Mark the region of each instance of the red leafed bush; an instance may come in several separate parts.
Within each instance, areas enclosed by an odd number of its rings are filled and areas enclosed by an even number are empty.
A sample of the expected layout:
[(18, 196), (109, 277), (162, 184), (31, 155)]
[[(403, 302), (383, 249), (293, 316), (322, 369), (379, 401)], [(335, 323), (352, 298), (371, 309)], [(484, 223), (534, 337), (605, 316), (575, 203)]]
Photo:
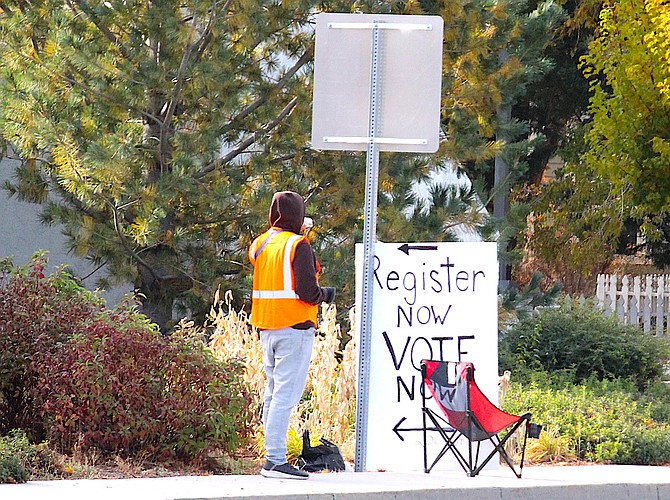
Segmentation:
[(83, 449), (95, 448), (103, 452), (131, 456), (139, 453), (152, 458), (196, 458), (205, 450), (220, 449), (234, 452), (240, 439), (248, 433), (250, 419), (246, 412), (249, 399), (241, 382), (240, 369), (234, 364), (227, 365), (215, 360), (199, 338), (179, 334), (167, 339), (154, 329), (133, 321), (128, 312), (113, 312), (104, 319), (99, 319), (82, 326), (82, 331), (72, 337), (56, 352), (40, 360), (42, 376), (38, 383), (43, 415), (47, 419), (49, 440), (64, 450), (72, 449), (75, 444)]
[(97, 313), (101, 307), (101, 302), (82, 289), (64, 286), (63, 275), (48, 280), (43, 275), (46, 264), (46, 256), (38, 255), (26, 268), (14, 268), (9, 260), (0, 262), (0, 436), (15, 428), (24, 428), (35, 440), (43, 437), (44, 428), (34, 417), (35, 410), (31, 390), (35, 386), (38, 376), (34, 361), (36, 354), (50, 352), (56, 349), (59, 343), (74, 333), (78, 324)]
[(47, 426), (49, 440), (61, 450), (69, 450), (76, 444), (85, 450), (92, 447), (111, 452), (121, 451), (131, 454), (140, 450), (155, 451), (159, 443), (159, 436), (154, 430), (159, 422), (164, 383), (163, 360), (165, 343), (159, 333), (148, 328), (116, 328), (104, 321), (98, 319), (79, 326), (79, 333), (73, 335), (55, 351), (41, 353), (38, 360), (40, 375), (36, 389), (40, 412)]
[(169, 448), (176, 456), (197, 456), (208, 447), (210, 441), (214, 441), (223, 449), (233, 451), (240, 445), (241, 440), (251, 436), (252, 417), (251, 406), (252, 398), (248, 388), (243, 384), (244, 366), (240, 360), (219, 361), (212, 353), (199, 336), (194, 336), (185, 332), (176, 332), (170, 342), (170, 356), (166, 370), (165, 404), (160, 417), (170, 438)]
[(43, 277), (44, 261), (35, 261), (27, 272), (6, 268), (0, 279), (0, 423), (6, 429), (18, 427), (39, 438), (45, 437), (61, 451), (96, 449), (101, 452), (154, 459), (169, 458), (194, 459), (207, 450), (234, 451), (248, 433), (251, 419), (248, 410), (250, 398), (242, 382), (241, 367), (235, 362), (224, 363), (214, 358), (202, 339), (189, 328), (166, 338), (132, 305), (125, 304), (115, 309), (105, 309), (97, 297), (79, 287), (73, 279), (63, 274)]

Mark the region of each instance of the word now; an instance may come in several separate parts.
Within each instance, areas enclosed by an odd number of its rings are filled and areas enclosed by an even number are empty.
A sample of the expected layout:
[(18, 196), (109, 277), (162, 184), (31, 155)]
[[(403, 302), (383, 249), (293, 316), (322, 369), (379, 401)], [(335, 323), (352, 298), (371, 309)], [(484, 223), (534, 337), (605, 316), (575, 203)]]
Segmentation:
[(416, 308), (416, 314), (415, 311), (414, 306), (405, 307), (401, 305), (397, 305), (397, 327), (401, 327), (401, 318), (403, 318), (407, 325), (411, 327), (416, 319), (416, 322), (422, 325), (425, 325), (430, 323), (444, 325), (448, 314), (452, 306), (448, 305), (441, 315), (440, 314), (433, 305), (429, 306), (423, 306)]

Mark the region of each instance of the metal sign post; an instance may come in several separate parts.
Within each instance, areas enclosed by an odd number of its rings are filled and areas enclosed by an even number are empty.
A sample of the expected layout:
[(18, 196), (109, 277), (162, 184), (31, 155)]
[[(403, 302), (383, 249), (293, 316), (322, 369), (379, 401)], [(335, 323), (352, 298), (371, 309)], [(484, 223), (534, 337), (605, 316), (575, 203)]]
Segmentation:
[[(367, 351), (370, 340), (370, 333), (372, 329), (372, 309), (374, 254), (374, 244), (376, 237), (376, 221), (378, 186), (379, 146), (375, 142), (377, 123), (377, 104), (379, 96), (378, 82), (380, 59), (380, 42), (381, 34), (378, 22), (375, 22), (372, 31), (373, 42), (372, 47), (371, 80), (370, 84), (369, 141), (367, 149), (366, 170), (366, 183), (364, 217), (364, 268), (361, 316), (360, 322), (362, 330), (359, 343), (359, 370), (357, 396), (357, 401), (361, 401), (369, 391), (369, 373), (370, 359)], [(368, 420), (368, 405), (357, 405), (355, 469), (357, 472), (366, 470), (365, 466)]]
[[(312, 147), (319, 149), (342, 150), (367, 150), (364, 219), (364, 265), (361, 307), (359, 313), (360, 334), (359, 347), (359, 370), (357, 395), (356, 448), (355, 471), (366, 471), (368, 408), (366, 400), (370, 383), (370, 356), (368, 352), (372, 333), (372, 315), (379, 159), (379, 151), (435, 152), (439, 145), (439, 127), (443, 20), (437, 16), (417, 16), (325, 13), (317, 15), (312, 138)], [(413, 32), (424, 32), (424, 37), (410, 37)], [(367, 116), (360, 112), (366, 108)]]

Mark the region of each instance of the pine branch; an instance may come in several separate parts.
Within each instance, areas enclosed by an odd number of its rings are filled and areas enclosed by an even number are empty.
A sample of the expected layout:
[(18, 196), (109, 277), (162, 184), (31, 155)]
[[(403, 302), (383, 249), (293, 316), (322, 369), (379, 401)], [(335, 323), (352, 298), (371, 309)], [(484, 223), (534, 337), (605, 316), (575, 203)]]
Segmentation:
[(116, 35), (113, 34), (106, 26), (101, 23), (99, 19), (86, 4), (86, 0), (75, 0), (75, 2), (68, 0), (67, 4), (71, 7), (73, 11), (76, 11), (76, 7), (79, 7), (80, 11), (87, 16), (98, 29), (112, 44), (118, 48), (123, 57), (127, 60), (131, 60), (131, 55), (127, 48), (123, 45)]
[(311, 200), (318, 194), (323, 190), (323, 188), (320, 181), (317, 184), (310, 189), (305, 197), (305, 198), (304, 202), (307, 206)]
[(201, 179), (209, 173), (225, 164), (229, 162), (244, 152), (261, 137), (269, 132), (273, 129), (286, 118), (298, 103), (298, 98), (294, 97), (284, 108), (275, 119), (259, 130), (255, 132), (242, 142), (234, 149), (221, 158), (214, 161), (203, 168), (200, 172), (195, 175), (195, 179)]
[(106, 260), (105, 260), (94, 269), (86, 275), (82, 277), (81, 276), (81, 280), (85, 280), (87, 279), (104, 267), (106, 265), (108, 261)]
[(154, 270), (145, 260), (141, 258), (137, 252), (129, 246), (121, 230), (119, 219), (118, 207), (114, 205), (111, 201), (105, 200), (112, 210), (113, 216), (114, 229), (116, 233), (120, 243), (126, 252), (130, 255), (149, 272), (154, 280), (159, 281), (160, 279)]
[[(130, 202), (117, 206), (109, 200), (103, 197), (103, 201), (112, 209), (114, 228), (120, 243), (127, 253), (136, 259), (137, 262), (147, 269), (154, 279), (159, 280), (158, 276), (151, 266), (134, 251), (128, 244), (121, 230), (119, 219), (119, 210), (133, 204), (134, 202)], [(59, 182), (54, 182), (52, 185), (63, 198), (68, 200), (78, 212), (85, 214), (101, 223), (105, 222), (107, 219), (101, 216), (99, 212), (92, 212), (77, 198), (60, 186)]]
[[(310, 61), (313, 55), (314, 48), (313, 44), (284, 75), (277, 82), (273, 87), (273, 91), (280, 90), (285, 87), (293, 76), (306, 64)], [(220, 132), (221, 136), (225, 135), (225, 133), (232, 129), (234, 123), (240, 121), (248, 116), (263, 105), (269, 98), (272, 92), (268, 92), (262, 95), (232, 118), (226, 126), (224, 126)]]
[[(227, 0), (222, 4), (217, 0), (213, 4), (210, 10), (211, 15), (208, 27), (211, 27), (212, 22), (219, 12), (225, 13), (229, 10), (233, 0)], [(206, 34), (201, 37), (201, 43), (196, 52), (195, 61), (199, 62), (205, 50), (213, 38), (211, 29), (208, 29)], [(194, 19), (194, 15), (188, 18), (184, 18), (184, 22), (190, 22)]]
[(6, 2), (0, 0), (0, 11), (10, 13), (10, 14), (12, 13), (12, 9), (7, 6)]
[[(24, 52), (15, 52), (16, 55), (38, 65), (57, 79), (65, 81), (74, 87), (78, 87), (108, 103), (115, 105), (121, 105), (116, 101), (110, 98), (108, 93), (102, 92), (89, 86), (81, 81), (74, 78), (68, 74), (56, 72), (46, 66), (42, 65), (38, 57), (30, 57)], [(126, 103), (123, 104), (126, 108), (138, 114), (144, 118), (161, 126), (161, 120), (156, 116), (144, 110), (130, 106)], [(141, 82), (130, 80), (132, 83), (141, 84)], [(38, 48), (35, 46), (35, 53), (37, 53)]]
[[(173, 117), (183, 89), (186, 70), (190, 63), (192, 55), (195, 53), (197, 59), (201, 55), (211, 40), (211, 34), (212, 26), (217, 16), (216, 3), (215, 2), (205, 27), (197, 40), (186, 47), (179, 66), (171, 98), (170, 98), (166, 113), (162, 121), (160, 128), (160, 139), (159, 143), (161, 168), (163, 169), (167, 163), (167, 159), (169, 154), (168, 149), (169, 125)], [(228, 0), (224, 8), (230, 5), (231, 0)], [(191, 23), (196, 24), (195, 17)]]
[[(115, 205), (114, 203), (103, 196), (102, 201), (111, 208), (113, 216), (114, 229), (121, 244), (128, 254), (135, 258), (137, 262), (147, 269), (150, 274), (157, 280), (159, 279), (156, 273), (151, 266), (138, 255), (128, 244), (121, 230), (119, 219), (119, 211), (124, 208), (135, 203), (138, 199), (119, 206)], [(68, 201), (79, 212), (89, 216), (100, 223), (104, 223), (108, 220), (98, 212), (92, 212), (82, 203), (80, 199), (74, 196), (70, 192), (66, 190), (51, 176), (49, 176), (53, 181), (51, 185), (59, 194), (62, 198)]]
[(201, 227), (207, 227), (213, 225), (230, 224), (234, 222), (238, 222), (243, 221), (249, 219), (249, 215), (241, 215), (243, 216), (236, 217), (226, 216), (220, 219), (198, 220), (190, 222), (191, 226), (200, 228)]
[[(16, 2), (18, 9), (21, 13), (25, 15), (30, 9), (31, 5), (26, 2), (19, 1)], [(32, 47), (35, 54), (39, 54), (39, 46), (35, 37), (31, 35), (31, 39), (30, 37)], [(2, 7), (3, 11), (12, 12), (7, 6), (5, 2), (2, 2)]]
[(296, 153), (293, 153), (284, 155), (276, 157), (275, 157), (269, 160), (269, 163), (273, 164), (277, 163), (281, 163), (285, 161), (291, 160), (297, 156), (297, 154)]

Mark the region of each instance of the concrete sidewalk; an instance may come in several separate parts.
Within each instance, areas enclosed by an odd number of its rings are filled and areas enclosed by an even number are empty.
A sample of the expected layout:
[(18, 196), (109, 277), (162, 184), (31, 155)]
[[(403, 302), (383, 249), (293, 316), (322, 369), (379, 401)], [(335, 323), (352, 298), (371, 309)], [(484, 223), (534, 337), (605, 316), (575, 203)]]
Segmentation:
[(484, 472), (477, 477), (471, 479), (461, 472), (406, 473), (376, 472), (314, 474), (306, 481), (267, 479), (259, 475), (223, 476), (198, 476), (140, 479), (35, 481), (26, 484), (0, 485), (0, 500), (135, 500), (255, 499), (270, 500), (288, 499), (295, 500), (387, 500), (426, 500), (450, 498), (457, 500), (516, 500), (521, 499), (546, 500), (608, 500), (631, 499), (670, 500), (670, 467), (595, 465), (587, 466), (525, 467), (522, 479), (516, 479), (508, 469)]

